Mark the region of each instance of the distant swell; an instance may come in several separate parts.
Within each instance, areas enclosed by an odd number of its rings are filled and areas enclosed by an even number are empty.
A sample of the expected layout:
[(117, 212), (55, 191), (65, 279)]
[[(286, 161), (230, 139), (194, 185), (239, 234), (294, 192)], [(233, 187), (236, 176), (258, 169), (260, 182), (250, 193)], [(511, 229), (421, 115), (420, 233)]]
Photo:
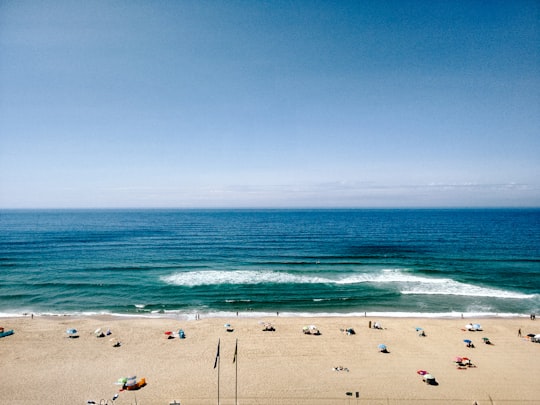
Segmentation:
[(459, 282), (448, 278), (433, 278), (417, 276), (398, 269), (388, 269), (373, 273), (361, 273), (338, 278), (333, 278), (310, 275), (299, 275), (283, 272), (242, 270), (236, 271), (196, 271), (180, 272), (159, 278), (165, 283), (178, 286), (191, 287), (217, 285), (246, 285), (269, 284), (311, 284), (350, 285), (367, 283), (375, 286), (384, 284), (388, 287), (393, 287), (403, 295), (450, 295), (501, 298), (510, 299), (526, 299), (535, 297), (535, 295), (522, 294), (509, 291), (478, 286)]

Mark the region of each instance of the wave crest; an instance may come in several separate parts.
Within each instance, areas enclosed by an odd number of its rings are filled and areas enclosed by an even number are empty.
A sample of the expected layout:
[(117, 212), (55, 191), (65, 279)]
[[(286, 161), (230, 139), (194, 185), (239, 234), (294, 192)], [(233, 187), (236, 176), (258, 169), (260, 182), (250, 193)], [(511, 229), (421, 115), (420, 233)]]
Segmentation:
[(183, 272), (161, 277), (161, 280), (169, 284), (191, 287), (199, 286), (227, 284), (238, 285), (263, 284), (275, 283), (280, 284), (295, 284), (318, 283), (329, 283), (328, 279), (317, 277), (301, 275), (297, 275), (281, 272), (240, 270), (236, 271), (199, 271)]
[(398, 269), (385, 269), (374, 273), (362, 273), (335, 278), (310, 275), (299, 275), (283, 272), (242, 270), (230, 271), (197, 271), (179, 272), (159, 278), (165, 283), (179, 286), (190, 287), (226, 284), (231, 285), (282, 284), (319, 284), (350, 285), (366, 283), (374, 286), (386, 284), (405, 295), (449, 295), (517, 299), (526, 299), (536, 297), (531, 295), (459, 282), (448, 278), (440, 278), (420, 276)]

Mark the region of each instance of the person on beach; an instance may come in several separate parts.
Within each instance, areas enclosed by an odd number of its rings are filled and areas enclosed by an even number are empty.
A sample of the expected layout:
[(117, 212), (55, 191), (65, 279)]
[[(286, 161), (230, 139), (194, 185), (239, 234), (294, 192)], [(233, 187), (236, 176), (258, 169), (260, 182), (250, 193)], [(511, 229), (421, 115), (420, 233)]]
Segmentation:
[(520, 327), (518, 330), (518, 337), (521, 337), (522, 336), (521, 329)]

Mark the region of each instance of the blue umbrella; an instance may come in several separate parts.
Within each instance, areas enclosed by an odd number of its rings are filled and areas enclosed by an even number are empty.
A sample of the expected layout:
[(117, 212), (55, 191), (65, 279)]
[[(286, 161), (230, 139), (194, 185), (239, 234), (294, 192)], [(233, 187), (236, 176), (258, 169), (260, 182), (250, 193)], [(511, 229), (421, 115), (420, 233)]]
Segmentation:
[(416, 327), (416, 331), (420, 331), (424, 329), (420, 327)]
[(464, 343), (469, 343), (467, 344), (472, 343), (472, 341), (468, 339), (463, 340)]
[(74, 334), (78, 332), (77, 331), (76, 329), (68, 329), (67, 328), (66, 333), (70, 334)]
[(386, 350), (387, 346), (386, 348), (386, 345), (382, 344), (379, 344), (378, 347), (380, 350)]

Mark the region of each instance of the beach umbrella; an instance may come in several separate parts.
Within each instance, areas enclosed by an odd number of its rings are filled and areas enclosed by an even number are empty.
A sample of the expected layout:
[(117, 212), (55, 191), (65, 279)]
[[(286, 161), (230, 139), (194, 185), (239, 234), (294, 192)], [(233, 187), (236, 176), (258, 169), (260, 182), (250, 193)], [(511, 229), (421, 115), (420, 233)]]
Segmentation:
[(171, 331), (167, 331), (163, 333), (166, 334), (164, 335), (170, 336), (174, 333)]
[(225, 328), (229, 328), (232, 326), (228, 323), (227, 323), (225, 324), (224, 325)]
[(468, 344), (472, 343), (472, 341), (468, 339), (464, 339), (466, 340), (463, 340), (463, 342)]
[(435, 380), (435, 377), (431, 374), (427, 373), (429, 374), (426, 374), (422, 377), (426, 380)]
[(387, 349), (386, 345), (382, 344), (379, 344), (378, 347), (378, 349), (382, 350), (386, 350)]
[(455, 362), (460, 363), (464, 360), (463, 359), (462, 357), (456, 357), (454, 360)]
[(77, 330), (75, 329), (67, 329), (66, 332), (68, 334), (73, 334), (77, 333)]
[(124, 385), (127, 381), (128, 378), (126, 377), (122, 377), (120, 378), (113, 384), (118, 385)]
[(99, 328), (95, 330), (94, 333), (95, 334), (100, 334), (102, 333), (102, 329), (100, 328)]
[(126, 383), (124, 384), (128, 387), (131, 387), (135, 385), (136, 383), (136, 376), (131, 376), (133, 377), (128, 377)]
[(417, 327), (415, 328), (417, 332), (420, 331), (421, 331), (424, 329), (420, 327)]
[(478, 330), (481, 329), (481, 325), (479, 324), (473, 324), (473, 328)]
[(422, 376), (427, 374), (427, 371), (423, 370), (419, 370), (418, 369), (417, 374), (422, 375)]

